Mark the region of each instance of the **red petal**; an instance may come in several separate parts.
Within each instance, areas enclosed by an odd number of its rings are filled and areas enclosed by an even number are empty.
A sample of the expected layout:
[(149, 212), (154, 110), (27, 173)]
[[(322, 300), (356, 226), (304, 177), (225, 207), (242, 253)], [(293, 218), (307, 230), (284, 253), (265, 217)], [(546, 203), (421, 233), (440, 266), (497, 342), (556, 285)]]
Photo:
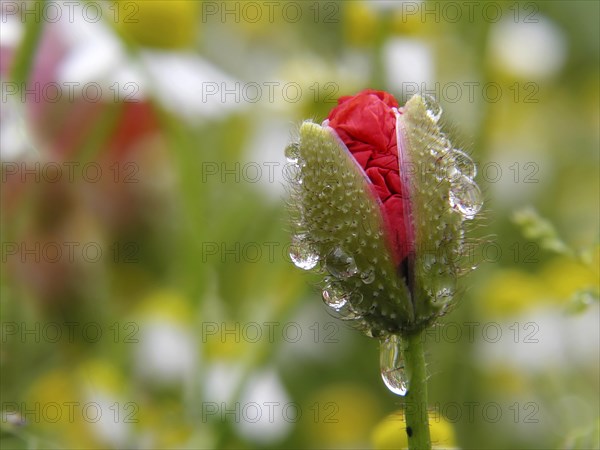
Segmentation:
[(410, 250), (410, 244), (408, 241), (407, 230), (404, 226), (405, 210), (407, 210), (408, 205), (406, 200), (402, 199), (399, 195), (392, 195), (384, 204), (385, 215), (389, 224), (390, 228), (389, 232), (390, 236), (391, 245), (395, 255), (399, 258), (398, 262), (402, 261), (408, 254)]
[(380, 199), (384, 201), (392, 194), (387, 186), (385, 179), (381, 169), (377, 168), (371, 168), (365, 171), (375, 187)]
[(399, 169), (396, 132), (396, 117), (392, 108), (397, 108), (398, 104), (392, 95), (383, 91), (365, 90), (354, 96), (340, 97), (338, 104), (329, 114), (329, 125), (334, 129), (353, 155), (358, 164), (362, 167), (373, 184), (373, 191), (383, 203), (382, 213), (387, 231), (395, 262), (399, 264), (408, 254), (410, 245), (407, 241), (407, 220), (410, 204), (402, 196), (402, 186)]

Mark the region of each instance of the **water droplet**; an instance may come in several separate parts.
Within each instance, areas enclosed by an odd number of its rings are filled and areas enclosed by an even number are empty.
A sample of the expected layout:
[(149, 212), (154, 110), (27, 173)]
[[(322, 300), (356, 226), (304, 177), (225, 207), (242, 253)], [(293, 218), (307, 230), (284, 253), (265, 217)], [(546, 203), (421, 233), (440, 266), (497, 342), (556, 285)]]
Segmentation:
[(369, 337), (371, 338), (375, 337), (373, 331), (373, 329), (369, 327), (369, 326), (366, 321), (361, 328), (364, 334)]
[(312, 243), (308, 241), (306, 234), (300, 234), (293, 236), (289, 252), (290, 257), (293, 263), (298, 267), (305, 270), (313, 269), (317, 264), (319, 260), (319, 256)]
[(442, 108), (439, 104), (434, 97), (428, 94), (423, 94), (422, 96), (423, 102), (426, 108), (426, 113), (431, 120), (435, 123), (439, 122), (442, 112)]
[(482, 195), (478, 186), (469, 178), (463, 175), (452, 183), (449, 193), (449, 202), (451, 207), (459, 212), (466, 219), (473, 219), (475, 215), (479, 212), (483, 204)]
[(408, 390), (408, 379), (405, 371), (403, 354), (402, 349), (402, 343), (399, 336), (395, 335), (390, 335), (380, 340), (380, 368), (382, 378), (387, 388), (396, 395), (405, 396)]
[(453, 149), (451, 154), (454, 160), (454, 166), (456, 171), (470, 179), (473, 180), (477, 173), (477, 169), (475, 164), (469, 155), (459, 149)]
[(322, 293), (323, 299), (325, 304), (337, 311), (343, 308), (348, 302), (348, 296), (345, 290), (338, 283), (334, 282), (328, 282), (325, 288)]
[(357, 320), (362, 318), (362, 315), (356, 311), (356, 306), (362, 302), (363, 298), (362, 294), (356, 291), (351, 293), (346, 296), (346, 303), (336, 310), (341, 320)]
[(334, 190), (332, 186), (330, 185), (325, 185), (319, 193), (319, 195), (318, 193), (319, 198), (325, 199), (333, 196)]
[(455, 292), (451, 289), (446, 287), (440, 289), (435, 293), (434, 300), (437, 304), (437, 302), (442, 303), (446, 303), (452, 300), (454, 293)]
[(336, 278), (345, 279), (353, 276), (359, 272), (355, 261), (353, 257), (344, 252), (339, 246), (327, 255), (326, 262), (326, 266), (329, 272)]
[(368, 269), (360, 274), (360, 277), (363, 283), (367, 284), (371, 284), (375, 279), (375, 271), (372, 269)]
[(437, 260), (436, 255), (435, 253), (430, 253), (430, 252), (424, 254), (422, 260), (423, 265), (423, 269), (425, 273), (430, 273), (433, 265), (434, 266), (436, 264)]
[(447, 135), (443, 133), (440, 133), (439, 137), (436, 139), (441, 149), (440, 152), (442, 154), (446, 154), (450, 151), (451, 151), (453, 147), (451, 142)]
[(300, 158), (300, 147), (298, 143), (290, 143), (285, 149), (284, 153), (286, 157), (288, 162), (295, 164), (297, 164)]
[(297, 183), (302, 184), (301, 170), (298, 164), (293, 163), (289, 163), (284, 166), (283, 171), (283, 176), (286, 181), (292, 183)]
[(476, 265), (471, 265), (473, 266), (469, 266), (458, 268), (457, 271), (457, 275), (459, 276), (463, 276), (477, 269), (479, 267)]
[(379, 331), (374, 329), (369, 321), (363, 320), (357, 320), (353, 325), (354, 327), (363, 333), (367, 336), (371, 338), (377, 337), (378, 332)]
[(430, 296), (432, 301), (438, 304), (446, 304), (451, 302), (455, 293), (456, 281), (456, 275), (452, 275), (447, 272), (442, 272), (444, 273), (437, 274), (432, 278), (430, 286), (427, 290)]
[(323, 299), (326, 305), (333, 309), (338, 314), (338, 318), (342, 320), (357, 320), (362, 318), (362, 314), (357, 311), (357, 307), (363, 302), (363, 295), (357, 291), (351, 291), (346, 288), (343, 283), (327, 276), (325, 286), (322, 292)]

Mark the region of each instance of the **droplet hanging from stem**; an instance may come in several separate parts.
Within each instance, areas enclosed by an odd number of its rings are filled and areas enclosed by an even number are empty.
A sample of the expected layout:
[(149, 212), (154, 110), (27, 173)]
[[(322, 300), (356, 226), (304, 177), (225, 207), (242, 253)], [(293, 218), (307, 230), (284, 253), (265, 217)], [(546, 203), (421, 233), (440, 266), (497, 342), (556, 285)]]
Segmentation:
[(389, 335), (381, 339), (380, 348), (380, 363), (381, 375), (384, 382), (388, 389), (396, 395), (405, 396), (408, 390), (408, 386), (409, 382), (406, 373), (401, 338), (397, 335)]

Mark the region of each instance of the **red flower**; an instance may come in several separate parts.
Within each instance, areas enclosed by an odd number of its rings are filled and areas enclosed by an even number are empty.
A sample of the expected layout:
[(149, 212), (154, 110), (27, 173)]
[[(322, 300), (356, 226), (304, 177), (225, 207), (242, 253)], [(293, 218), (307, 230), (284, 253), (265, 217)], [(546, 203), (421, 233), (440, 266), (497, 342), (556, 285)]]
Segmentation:
[(400, 264), (408, 255), (410, 247), (408, 240), (409, 204), (408, 199), (403, 197), (398, 156), (398, 150), (396, 134), (396, 118), (393, 109), (399, 106), (393, 96), (385, 92), (367, 89), (354, 96), (340, 97), (338, 104), (329, 114), (329, 126), (333, 128), (351, 152), (358, 164), (362, 167), (373, 184), (374, 189), (383, 204), (382, 213), (395, 263)]

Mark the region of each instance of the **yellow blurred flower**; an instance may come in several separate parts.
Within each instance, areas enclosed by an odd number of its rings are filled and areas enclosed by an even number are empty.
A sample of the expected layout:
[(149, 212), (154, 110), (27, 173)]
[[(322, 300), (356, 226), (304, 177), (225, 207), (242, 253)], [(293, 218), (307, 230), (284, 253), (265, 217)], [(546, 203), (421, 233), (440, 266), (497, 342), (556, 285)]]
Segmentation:
[(306, 435), (310, 442), (319, 446), (341, 448), (347, 446), (367, 445), (369, 438), (369, 433), (380, 417), (380, 405), (378, 399), (369, 391), (359, 385), (349, 384), (342, 384), (328, 387), (317, 392), (311, 399), (307, 405), (307, 419), (302, 421), (307, 426)]
[(569, 300), (578, 292), (584, 290), (593, 290), (598, 291), (599, 276), (597, 271), (599, 266), (588, 266), (580, 263), (568, 257), (559, 257), (552, 260), (545, 265), (541, 273), (541, 277), (554, 297), (561, 300)]
[[(409, 2), (405, 7), (395, 8), (391, 16), (391, 29), (393, 34), (405, 36), (426, 36), (430, 37), (433, 34), (442, 32), (446, 28), (440, 27), (436, 20), (431, 20), (433, 15), (423, 16), (427, 12), (424, 8), (424, 3)], [(430, 20), (424, 20), (426, 16)], [(449, 37), (446, 33), (445, 39)]]
[[(398, 450), (408, 448), (408, 439), (405, 431), (406, 427), (403, 411), (396, 411), (385, 418), (376, 426), (372, 434), (372, 442), (373, 448), (377, 450), (390, 449)], [(430, 416), (430, 429), (432, 445), (432, 449), (441, 449), (448, 450), (456, 445), (455, 435), (451, 424), (442, 417), (438, 415), (434, 417)]]
[(195, 327), (197, 320), (194, 309), (184, 296), (175, 291), (157, 291), (146, 298), (140, 305), (140, 309), (134, 316), (139, 327), (139, 342), (134, 349), (134, 357), (136, 369), (140, 376), (158, 383), (180, 383), (190, 379), (198, 361), (201, 353), (196, 337)]
[[(278, 38), (284, 32), (286, 26), (291, 23), (298, 13), (298, 10), (293, 5), (292, 10), (288, 11), (285, 4), (275, 2), (263, 1), (255, 1), (251, 2), (227, 2), (210, 4), (204, 17), (207, 22), (219, 20), (221, 24), (230, 24), (233, 28), (242, 33), (244, 37), (250, 41)], [(300, 18), (302, 15), (302, 11), (300, 11)]]
[(114, 13), (113, 19), (117, 29), (133, 42), (141, 46), (168, 49), (177, 49), (191, 46), (195, 41), (197, 34), (200, 17), (200, 1), (177, 0), (171, 1), (158, 0), (152, 1), (143, 1), (119, 0), (117, 9)]
[(360, 46), (366, 46), (374, 43), (377, 35), (379, 23), (377, 12), (364, 1), (353, 1), (345, 4), (343, 8), (344, 18), (344, 36), (346, 41), (353, 45)]
[(186, 418), (186, 411), (184, 411), (180, 401), (172, 400), (166, 400), (162, 402), (154, 400), (140, 406), (139, 411), (139, 428), (140, 434), (144, 435), (152, 447), (157, 448), (185, 448), (193, 432), (193, 428)]
[(487, 367), (485, 378), (486, 378), (486, 384), (494, 387), (498, 395), (505, 395), (524, 394), (532, 387), (528, 385), (525, 375), (521, 372), (517, 370), (513, 370), (503, 365), (499, 364), (497, 365)]
[(357, 67), (355, 62), (326, 60), (316, 55), (306, 53), (286, 60), (277, 74), (277, 78), (284, 80), (280, 89), (281, 95), (277, 95), (275, 107), (281, 110), (291, 110), (298, 113), (299, 117), (314, 117), (321, 121), (336, 104), (339, 97), (354, 92), (368, 81), (368, 73)]
[(478, 295), (482, 300), (480, 304), (490, 316), (509, 316), (517, 314), (534, 306), (538, 305), (542, 301), (546, 302), (549, 297), (549, 293), (545, 284), (538, 276), (514, 269), (508, 269), (504, 270), (500, 270), (491, 275)]
[(66, 447), (95, 448), (101, 447), (101, 443), (96, 440), (91, 432), (90, 422), (85, 419), (85, 409), (88, 404), (81, 391), (77, 382), (77, 378), (72, 372), (60, 369), (48, 371), (33, 383), (20, 406), (22, 417), (30, 427), (32, 432), (38, 434), (42, 441), (47, 438), (49, 442), (57, 442), (62, 444)]
[(74, 374), (76, 376), (78, 385), (84, 386), (93, 391), (102, 391), (114, 394), (121, 392), (125, 385), (125, 381), (123, 377), (116, 367), (106, 360), (98, 359), (91, 359), (80, 364)]
[[(267, 338), (265, 328), (256, 322), (248, 323), (237, 321), (215, 322), (204, 322), (202, 325), (201, 336), (204, 354), (208, 360), (215, 359), (223, 359), (235, 361), (243, 359), (252, 354), (254, 349), (261, 345)], [(251, 332), (253, 340), (256, 336), (257, 341), (253, 343), (248, 341), (247, 337)]]
[(177, 292), (168, 290), (157, 290), (145, 298), (140, 305), (140, 309), (135, 315), (135, 317), (146, 319), (146, 320), (159, 319), (163, 321), (171, 321), (178, 324), (190, 324), (193, 320), (193, 312), (189, 303), (185, 297)]

